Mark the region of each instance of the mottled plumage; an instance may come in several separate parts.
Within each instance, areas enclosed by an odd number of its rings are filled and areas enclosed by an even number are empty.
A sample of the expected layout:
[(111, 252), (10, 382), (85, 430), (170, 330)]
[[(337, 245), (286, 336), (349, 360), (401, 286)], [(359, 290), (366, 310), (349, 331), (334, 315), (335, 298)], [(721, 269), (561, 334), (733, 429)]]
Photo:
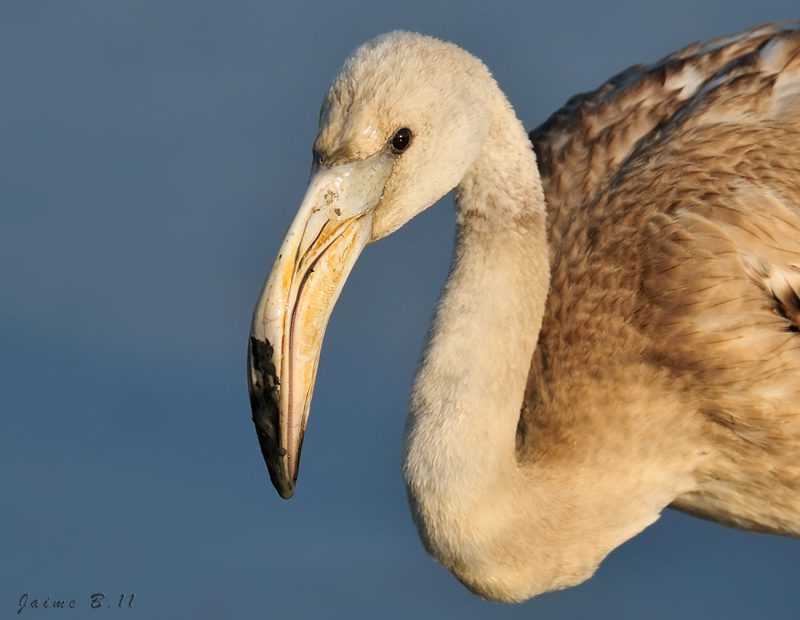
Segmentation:
[(800, 535), (800, 261), (800, 31), (788, 26), (765, 26), (717, 43), (695, 44), (651, 66), (630, 68), (592, 93), (575, 98), (530, 135), (537, 150), (548, 209), (552, 271), (551, 287), (529, 388), (537, 414), (521, 419), (524, 435), (538, 435), (537, 443), (548, 443), (541, 433), (576, 433), (579, 426), (564, 410), (581, 408), (574, 394), (584, 391), (591, 400), (612, 387), (676, 393), (685, 404), (686, 416), (668, 423), (653, 440), (690, 433), (700, 451), (696, 489), (675, 499), (675, 507), (736, 526)]

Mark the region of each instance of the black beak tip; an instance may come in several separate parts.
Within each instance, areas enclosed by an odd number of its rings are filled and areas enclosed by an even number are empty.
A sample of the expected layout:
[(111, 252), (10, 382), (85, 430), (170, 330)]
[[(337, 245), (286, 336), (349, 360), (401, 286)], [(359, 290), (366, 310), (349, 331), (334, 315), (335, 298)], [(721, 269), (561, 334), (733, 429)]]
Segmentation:
[(281, 457), (285, 452), (281, 447), (278, 434), (279, 424), (279, 412), (278, 399), (280, 383), (272, 360), (273, 349), (269, 342), (251, 337), (249, 354), (250, 374), (250, 382), (249, 387), (252, 416), (261, 451), (273, 485), (282, 499), (290, 499), (294, 494), (296, 481), (286, 474)]
[(279, 487), (273, 479), (273, 483), (278, 491), (279, 496), (284, 500), (288, 500), (292, 498), (294, 494), (294, 486), (295, 485), (291, 484), (286, 487)]
[(269, 429), (268, 425), (259, 424), (254, 415), (254, 422), (263, 458), (268, 470), (271, 482), (281, 498), (288, 500), (293, 497), (295, 490), (295, 481), (285, 474), (284, 466), (279, 455), (281, 451), (274, 435), (265, 432), (265, 426)]

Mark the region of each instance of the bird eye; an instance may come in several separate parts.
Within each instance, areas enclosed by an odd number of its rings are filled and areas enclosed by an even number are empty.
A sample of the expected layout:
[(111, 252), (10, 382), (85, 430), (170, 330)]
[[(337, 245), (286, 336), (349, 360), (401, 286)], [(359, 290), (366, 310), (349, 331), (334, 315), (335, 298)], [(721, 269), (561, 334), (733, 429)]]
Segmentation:
[(399, 154), (406, 150), (410, 144), (412, 137), (411, 131), (407, 128), (398, 129), (391, 140), (391, 147), (394, 152)]

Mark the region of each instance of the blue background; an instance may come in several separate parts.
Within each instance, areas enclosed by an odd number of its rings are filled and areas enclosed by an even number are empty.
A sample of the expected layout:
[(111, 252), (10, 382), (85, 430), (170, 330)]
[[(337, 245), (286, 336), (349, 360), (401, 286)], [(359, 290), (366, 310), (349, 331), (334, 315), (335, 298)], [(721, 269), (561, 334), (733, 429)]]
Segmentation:
[(638, 1), (531, 3), (321, 1), (280, 6), (264, 2), (71, 2), (4, 2), (0, 8), (0, 409), (0, 618), (14, 615), (20, 595), (78, 599), (78, 611), (24, 610), (22, 617), (85, 617), (89, 593), (137, 593), (133, 609), (91, 613), (108, 618), (677, 618), (794, 618), (799, 616), (800, 545), (797, 540), (739, 532), (667, 510), (659, 523), (611, 554), (593, 579), (581, 586), (512, 607), (479, 601), (424, 553), (408, 514), (399, 463), (408, 389), (452, 251), (453, 211), (450, 197), (362, 255), (334, 312), (324, 346), (297, 497), (287, 504), (270, 487), (252, 427), (245, 383), (245, 352), (251, 309), (305, 187), (320, 98), (344, 58), (359, 43), (389, 29), (406, 28), (453, 40), (485, 60), (530, 129), (577, 91), (587, 90), (633, 62), (651, 61), (693, 40), (731, 32), (765, 21), (796, 16), (796, 0), (710, 2), (695, 0), (646, 4)]

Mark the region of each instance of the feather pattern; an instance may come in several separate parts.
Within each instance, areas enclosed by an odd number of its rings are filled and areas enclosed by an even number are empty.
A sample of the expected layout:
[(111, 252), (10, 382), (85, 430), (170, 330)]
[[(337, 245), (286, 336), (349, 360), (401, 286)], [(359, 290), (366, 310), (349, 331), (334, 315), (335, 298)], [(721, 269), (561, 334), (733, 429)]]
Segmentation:
[[(523, 458), (542, 458), (536, 445), (556, 445), (588, 428), (570, 412), (583, 409), (577, 398), (617, 388), (658, 390), (678, 394), (693, 419), (699, 419), (696, 486), (672, 502), (678, 508), (740, 527), (800, 535), (800, 465), (796, 449), (800, 442), (800, 133), (800, 30), (793, 24), (763, 26), (736, 36), (688, 47), (650, 66), (633, 66), (593, 92), (575, 97), (530, 135), (537, 152), (548, 208), (552, 279), (539, 342), (529, 376), (527, 399), (518, 430), (518, 450)], [(689, 432), (686, 421), (678, 419), (675, 427)]]

